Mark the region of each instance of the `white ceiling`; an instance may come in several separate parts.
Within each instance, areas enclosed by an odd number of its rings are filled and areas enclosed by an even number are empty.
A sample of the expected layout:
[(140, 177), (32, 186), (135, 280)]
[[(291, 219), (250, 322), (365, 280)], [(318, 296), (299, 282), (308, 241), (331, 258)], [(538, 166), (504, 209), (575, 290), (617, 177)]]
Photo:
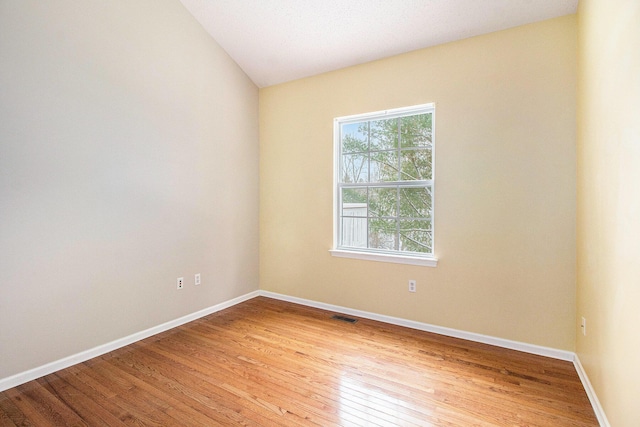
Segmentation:
[(184, 5), (259, 87), (264, 87), (448, 42), (569, 14), (576, 13), (578, 0), (180, 0)]

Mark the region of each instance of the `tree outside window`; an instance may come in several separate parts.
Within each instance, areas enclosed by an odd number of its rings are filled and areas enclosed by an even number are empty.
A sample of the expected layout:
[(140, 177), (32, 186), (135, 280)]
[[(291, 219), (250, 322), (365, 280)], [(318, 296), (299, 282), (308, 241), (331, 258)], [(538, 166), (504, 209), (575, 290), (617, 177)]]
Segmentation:
[(433, 256), (433, 156), (434, 152), (433, 129), (434, 107), (430, 104), (411, 108), (336, 119), (337, 217), (337, 247), (341, 249), (362, 250), (375, 252), (411, 254), (415, 256)]

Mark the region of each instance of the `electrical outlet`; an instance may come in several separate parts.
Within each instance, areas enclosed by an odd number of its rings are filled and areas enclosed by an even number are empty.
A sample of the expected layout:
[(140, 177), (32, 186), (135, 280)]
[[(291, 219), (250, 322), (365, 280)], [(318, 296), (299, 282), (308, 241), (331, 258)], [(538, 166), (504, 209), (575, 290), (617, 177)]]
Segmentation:
[(409, 292), (416, 292), (416, 280), (409, 280)]
[(583, 336), (586, 336), (586, 321), (585, 317), (581, 317), (581, 327)]
[(201, 284), (201, 275), (202, 274), (198, 273), (194, 275), (196, 276), (195, 277), (194, 282), (196, 286), (197, 286)]
[(178, 279), (177, 277), (177, 288), (178, 290), (183, 289), (184, 285), (184, 279), (183, 277), (179, 277)]

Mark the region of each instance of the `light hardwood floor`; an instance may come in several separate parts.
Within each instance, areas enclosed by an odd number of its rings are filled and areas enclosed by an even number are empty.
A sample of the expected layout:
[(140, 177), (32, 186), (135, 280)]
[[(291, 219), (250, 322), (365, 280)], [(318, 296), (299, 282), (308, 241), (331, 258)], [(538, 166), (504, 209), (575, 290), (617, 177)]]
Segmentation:
[(364, 319), (352, 324), (333, 319), (330, 312), (266, 298), (259, 297), (83, 363), (0, 393), (0, 426), (46, 426), (69, 425), (107, 426), (213, 426), (217, 425), (278, 426), (598, 426), (585, 392), (571, 363), (413, 330)]

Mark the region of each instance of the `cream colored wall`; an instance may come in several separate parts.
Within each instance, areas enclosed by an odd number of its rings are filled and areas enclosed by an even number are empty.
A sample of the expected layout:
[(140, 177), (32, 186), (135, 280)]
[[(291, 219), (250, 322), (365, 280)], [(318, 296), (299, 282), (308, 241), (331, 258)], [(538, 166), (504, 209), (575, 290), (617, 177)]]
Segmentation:
[[(575, 134), (576, 16), (569, 16), (436, 47), (260, 90), (260, 289), (332, 304), (571, 351), (575, 342)], [(334, 117), (418, 104), (436, 102), (436, 194), (435, 203), (437, 268), (420, 267), (331, 257), (332, 231), (332, 129)], [(419, 292), (411, 295), (407, 290), (407, 280), (416, 278)]]
[(578, 231), (577, 236), (578, 266), (577, 316), (587, 319), (587, 336), (577, 335), (577, 352), (612, 426), (640, 426), (640, 364), (640, 333), (637, 328), (640, 323), (640, 3), (636, 0), (580, 0), (579, 12), (578, 181)]
[[(0, 0), (0, 379), (125, 336), (258, 289), (258, 90), (238, 67), (206, 33), (177, 0), (42, 1)], [(193, 274), (200, 272), (204, 283), (198, 288), (193, 287)], [(185, 276), (186, 289), (176, 291), (176, 277)]]

